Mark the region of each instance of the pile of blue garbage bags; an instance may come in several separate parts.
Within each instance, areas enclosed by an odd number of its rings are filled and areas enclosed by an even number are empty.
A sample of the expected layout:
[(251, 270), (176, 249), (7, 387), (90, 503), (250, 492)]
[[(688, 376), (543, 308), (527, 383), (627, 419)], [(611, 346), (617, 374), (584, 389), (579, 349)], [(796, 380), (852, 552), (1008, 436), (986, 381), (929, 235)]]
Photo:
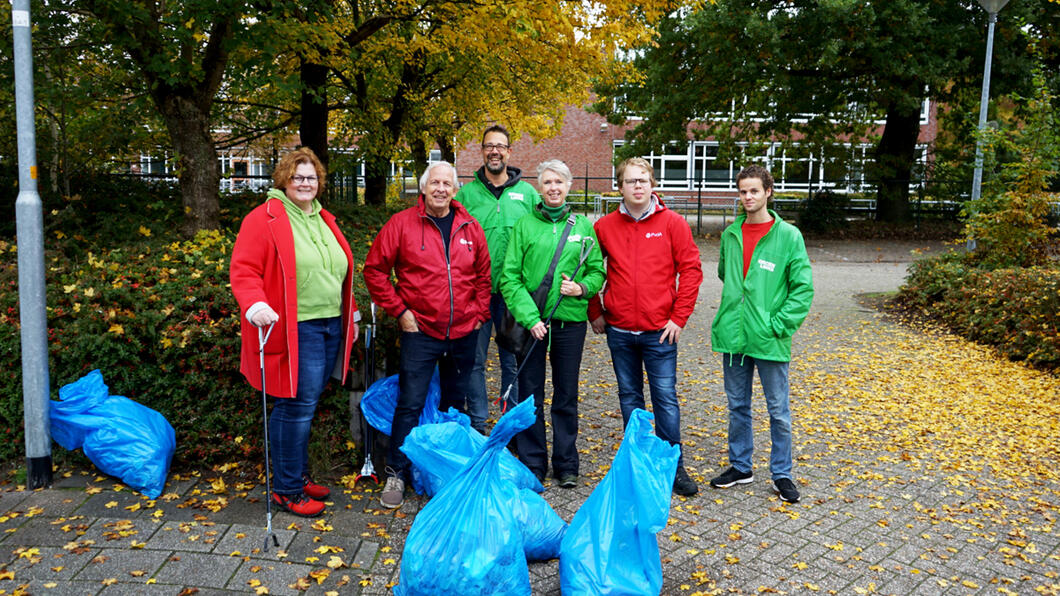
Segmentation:
[(50, 426), (53, 439), (67, 450), (83, 449), (84, 454), (103, 472), (121, 479), (127, 485), (152, 499), (161, 495), (176, 446), (174, 429), (162, 414), (124, 396), (110, 394), (101, 372), (98, 368), (78, 380), (59, 388), (60, 401), (50, 401)]
[[(400, 583), (393, 588), (395, 596), (452, 594), (473, 595), (531, 595), (528, 562), (559, 558), (561, 590), (564, 595), (622, 594), (627, 595), (660, 594), (663, 571), (656, 536), (668, 521), (671, 490), (680, 450), (655, 436), (652, 429), (653, 416), (645, 410), (634, 411), (610, 470), (567, 525), (540, 494), (545, 489), (533, 474), (505, 448), (514, 435), (535, 423), (533, 399), (528, 397), (504, 415), (487, 438), (471, 428), (468, 417), (456, 411), (438, 412), (439, 395), (435, 378), (420, 423), (409, 435), (401, 448), (413, 464), (413, 489), (432, 498), (416, 517), (404, 546)], [(397, 397), (396, 376), (374, 383), (362, 399), (362, 411), (372, 426), (388, 435)]]

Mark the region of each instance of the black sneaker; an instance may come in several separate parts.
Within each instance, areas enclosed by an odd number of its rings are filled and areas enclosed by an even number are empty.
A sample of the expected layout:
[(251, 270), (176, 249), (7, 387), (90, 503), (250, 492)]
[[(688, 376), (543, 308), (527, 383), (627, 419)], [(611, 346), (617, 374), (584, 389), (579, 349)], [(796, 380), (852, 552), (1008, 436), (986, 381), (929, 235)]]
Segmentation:
[(576, 474), (563, 474), (558, 479), (558, 486), (565, 489), (571, 489), (577, 487), (578, 477)]
[(727, 488), (737, 484), (745, 484), (753, 482), (753, 472), (741, 472), (730, 466), (725, 472), (710, 481), (710, 485), (715, 488)]
[(797, 503), (800, 499), (800, 495), (793, 481), (789, 478), (779, 478), (773, 481), (773, 489), (782, 501), (790, 503)]
[(697, 494), (698, 488), (694, 481), (688, 475), (683, 466), (678, 466), (673, 485), (673, 492), (680, 496), (689, 497)]

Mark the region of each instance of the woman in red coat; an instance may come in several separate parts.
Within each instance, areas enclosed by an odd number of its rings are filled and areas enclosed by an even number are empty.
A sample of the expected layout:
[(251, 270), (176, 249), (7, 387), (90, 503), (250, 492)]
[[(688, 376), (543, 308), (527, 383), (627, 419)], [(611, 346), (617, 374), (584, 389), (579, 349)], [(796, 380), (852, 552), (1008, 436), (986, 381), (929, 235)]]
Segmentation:
[(334, 216), (322, 208), (317, 198), (324, 185), (326, 170), (310, 148), (301, 148), (282, 157), (273, 174), (274, 188), (269, 191), (265, 202), (249, 213), (243, 221), (233, 249), (230, 270), (231, 287), (241, 310), (241, 371), (251, 385), (262, 390), (259, 364), (258, 328), (276, 324), (264, 348), (267, 393), (276, 399), (268, 422), (273, 472), (273, 501), (295, 515), (310, 517), (321, 514), (330, 489), (310, 481), (308, 466), (308, 440), (317, 402), (329, 377), (345, 380), (351, 349), (358, 336), (360, 317), (352, 291), (354, 267), (351, 249), (336, 224)]

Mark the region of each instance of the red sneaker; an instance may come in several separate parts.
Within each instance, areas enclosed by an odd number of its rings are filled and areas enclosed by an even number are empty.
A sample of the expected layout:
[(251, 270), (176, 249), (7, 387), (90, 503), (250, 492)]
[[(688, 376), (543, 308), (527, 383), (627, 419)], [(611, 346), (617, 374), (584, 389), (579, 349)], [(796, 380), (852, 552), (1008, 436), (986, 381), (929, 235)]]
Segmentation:
[(330, 494), (330, 489), (324, 486), (314, 483), (309, 477), (305, 476), (303, 478), (304, 483), (303, 490), (304, 494), (309, 497), (316, 500), (321, 501), (327, 498)]
[(307, 497), (304, 493), (295, 495), (282, 495), (274, 493), (272, 495), (274, 503), (280, 507), (295, 515), (303, 517), (318, 517), (323, 511), (326, 504)]

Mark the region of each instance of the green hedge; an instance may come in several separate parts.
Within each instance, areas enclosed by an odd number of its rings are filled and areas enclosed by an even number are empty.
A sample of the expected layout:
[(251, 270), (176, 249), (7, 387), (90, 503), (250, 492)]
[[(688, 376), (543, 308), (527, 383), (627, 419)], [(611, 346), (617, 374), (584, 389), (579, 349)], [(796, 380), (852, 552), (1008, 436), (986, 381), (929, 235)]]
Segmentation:
[(942, 322), (956, 332), (975, 341), (993, 346), (1009, 358), (1052, 370), (1060, 369), (1060, 269), (1039, 267), (986, 270), (970, 266), (964, 254), (952, 253), (915, 262), (905, 283), (900, 289), (897, 302), (922, 314)]
[[(176, 429), (178, 445), (175, 465), (217, 462), (256, 457), (261, 447), (261, 396), (238, 374), (239, 344), (238, 307), (228, 286), (228, 262), (240, 219), (263, 198), (259, 195), (224, 197), (224, 230), (200, 233), (193, 241), (177, 238), (180, 203), (173, 190), (121, 180), (119, 192), (76, 196), (59, 205), (52, 201), (46, 213), (46, 279), (50, 378), (53, 400), (58, 398), (58, 388), (97, 368), (101, 369), (112, 394), (125, 395), (162, 413)], [(0, 240), (0, 284), (9, 289), (0, 295), (0, 319), (6, 331), (0, 337), (0, 425), (7, 440), (0, 442), (0, 461), (12, 461), (23, 456), (21, 367), (17, 285), (16, 251), (11, 239)], [(333, 384), (323, 397), (314, 428), (312, 452), (315, 461), (349, 461), (347, 393)], [(354, 251), (359, 271), (368, 247), (388, 213), (383, 210), (339, 204), (330, 205)], [(363, 282), (354, 284), (361, 306), (368, 304)], [(354, 357), (357, 366), (363, 356), (358, 350)]]

